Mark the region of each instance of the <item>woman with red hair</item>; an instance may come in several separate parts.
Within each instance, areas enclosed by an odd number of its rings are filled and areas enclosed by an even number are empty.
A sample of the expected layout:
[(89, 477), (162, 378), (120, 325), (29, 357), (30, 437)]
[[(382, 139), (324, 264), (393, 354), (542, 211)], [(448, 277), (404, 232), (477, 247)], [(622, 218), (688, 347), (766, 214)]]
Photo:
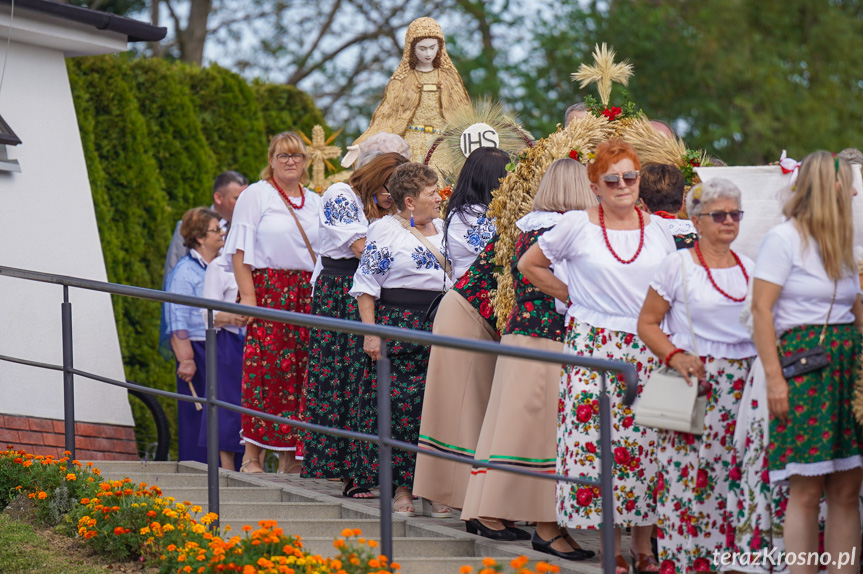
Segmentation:
[[(656, 268), (675, 247), (673, 238), (657, 217), (637, 209), (640, 161), (633, 147), (618, 138), (597, 145), (594, 161), (588, 165), (588, 178), (600, 204), (583, 211), (566, 212), (558, 225), (542, 236), (520, 260), (517, 267), (530, 282), (549, 295), (568, 302), (565, 342), (567, 352), (594, 358), (629, 361), (637, 368), (641, 385), (657, 360), (636, 334), (637, 318)], [(629, 567), (620, 552), (620, 532), (623, 527), (632, 527), (631, 552), (636, 573), (659, 571), (650, 546), (650, 532), (656, 519), (651, 487), (656, 473), (656, 430), (635, 425), (632, 409), (621, 404), (626, 384), (637, 383), (610, 376), (608, 382), (612, 406), (612, 441), (617, 573), (627, 573)], [(560, 474), (596, 479), (600, 476), (599, 447), (599, 411), (600, 377), (592, 370), (566, 366), (561, 377), (557, 470)], [(601, 524), (600, 489), (560, 483), (558, 487), (558, 522), (572, 528), (598, 528)], [(548, 268), (552, 265), (566, 265), (566, 285)]]

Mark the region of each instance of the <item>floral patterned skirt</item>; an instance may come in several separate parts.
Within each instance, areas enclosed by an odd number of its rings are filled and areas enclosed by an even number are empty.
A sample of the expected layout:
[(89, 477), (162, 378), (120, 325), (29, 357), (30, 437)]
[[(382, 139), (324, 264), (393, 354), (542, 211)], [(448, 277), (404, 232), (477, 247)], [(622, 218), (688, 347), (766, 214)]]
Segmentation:
[[(393, 340), (388, 342), (387, 350), (390, 361), (392, 438), (417, 445), (418, 441), (426, 374), (430, 352), (429, 347), (418, 344)], [(376, 364), (365, 354), (363, 376), (360, 386), (360, 432), (377, 435), (377, 381)], [(376, 310), (376, 324), (431, 331), (431, 322), (423, 321), (427, 306), (407, 307), (395, 306), (379, 303)], [(377, 488), (379, 460), (377, 443), (361, 441), (357, 445), (358, 456), (354, 459), (353, 477), (358, 487)], [(416, 454), (392, 448), (393, 487), (413, 488)]]
[[(863, 429), (856, 421), (852, 407), (856, 379), (857, 361), (861, 348), (861, 335), (851, 323), (840, 325), (829, 325), (823, 345), (830, 360), (828, 367), (789, 380), (789, 410), (787, 424), (771, 418), (768, 454), (771, 481), (776, 482), (784, 480), (793, 475), (818, 476), (863, 466), (861, 451), (863, 447)], [(818, 340), (823, 326), (802, 326), (787, 331), (780, 340), (780, 356), (788, 356), (818, 344)]]
[[(624, 406), (622, 402), (625, 387), (614, 374), (607, 377), (607, 391), (610, 395), (612, 415), (613, 478), (615, 505), (615, 527), (652, 525), (656, 519), (653, 489), (656, 473), (656, 448), (657, 434), (654, 429), (635, 425), (632, 408)], [(599, 411), (600, 374), (596, 372), (575, 367), (565, 367), (561, 377), (559, 423), (557, 438), (557, 473), (565, 475), (598, 480), (600, 476)], [(629, 361), (636, 367), (639, 377), (638, 388), (639, 396), (650, 372), (659, 362), (636, 335), (596, 327), (571, 319), (566, 332), (565, 351), (594, 358)], [(569, 527), (582, 528), (597, 528), (601, 526), (601, 501), (599, 488), (560, 483), (557, 492), (558, 522)]]
[[(296, 419), (300, 416), (304, 393), (304, 382), (308, 358), (309, 332), (307, 328), (285, 323), (254, 319), (248, 326), (243, 358), (242, 406), (278, 416)], [(309, 313), (311, 296), (310, 272), (297, 270), (257, 269), (252, 273), (257, 306), (304, 313)], [(300, 431), (285, 423), (275, 423), (247, 415), (242, 416), (242, 430), (245, 441), (270, 450), (285, 451), (299, 450), (301, 444)]]
[[(763, 557), (765, 552), (772, 556), (784, 554), (784, 525), (788, 495), (788, 483), (771, 483), (768, 469), (769, 413), (767, 399), (766, 381), (760, 359), (756, 357), (750, 369), (741, 400), (734, 437), (734, 449), (732, 453), (732, 465), (729, 472), (729, 488), (727, 510), (729, 523), (725, 534), (727, 551), (735, 552), (735, 562), (720, 564), (718, 570), (764, 574), (781, 574), (788, 571), (788, 565), (782, 560), (765, 561)], [(826, 503), (822, 497), (819, 518), (819, 551), (823, 551), (823, 540), (826, 517)]]
[[(311, 329), (306, 387), (306, 401), (303, 420), (312, 423), (347, 430), (357, 430), (359, 415), (359, 392), (366, 356), (363, 350), (363, 335)], [(352, 440), (335, 436), (312, 432), (307, 434), (304, 441), (303, 477), (320, 478), (348, 478), (356, 446)], [(312, 314), (349, 320), (359, 321), (357, 300), (348, 294), (354, 280), (352, 275), (320, 275), (316, 282), (312, 303)]]
[(656, 498), (659, 558), (663, 574), (716, 570), (713, 564), (714, 552), (724, 552), (729, 518), (726, 505), (730, 482), (735, 426), (738, 410), (751, 360), (719, 359), (707, 356), (702, 358), (711, 388), (707, 398), (704, 432), (701, 436), (665, 430), (658, 431)]

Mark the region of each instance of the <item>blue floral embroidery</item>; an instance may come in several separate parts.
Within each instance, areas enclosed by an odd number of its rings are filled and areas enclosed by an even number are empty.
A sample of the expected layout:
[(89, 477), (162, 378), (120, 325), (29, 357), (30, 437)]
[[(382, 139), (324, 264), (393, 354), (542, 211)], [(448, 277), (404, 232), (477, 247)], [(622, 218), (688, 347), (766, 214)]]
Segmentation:
[(471, 226), (464, 237), (475, 253), (479, 253), (491, 239), (496, 232), (496, 228), (495, 221), (486, 217), (484, 214), (478, 217), (475, 225)]
[(370, 275), (375, 274), (384, 274), (390, 269), (393, 259), (388, 248), (379, 249), (374, 241), (366, 244), (361, 257), (360, 270), (362, 273)]
[(412, 257), (416, 263), (416, 269), (441, 269), (441, 268), (436, 258), (427, 247), (416, 247), (414, 253), (412, 253)]
[(359, 221), (359, 215), (357, 203), (344, 196), (340, 195), (325, 202), (324, 208), (325, 224), (333, 226), (340, 224), (345, 225)]

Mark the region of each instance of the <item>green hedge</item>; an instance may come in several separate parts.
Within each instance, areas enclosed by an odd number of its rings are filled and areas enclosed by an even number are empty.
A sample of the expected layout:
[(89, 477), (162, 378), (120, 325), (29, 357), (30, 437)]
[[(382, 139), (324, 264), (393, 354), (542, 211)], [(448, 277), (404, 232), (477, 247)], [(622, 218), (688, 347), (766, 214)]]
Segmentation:
[[(218, 66), (202, 69), (182, 63), (120, 55), (69, 59), (67, 65), (70, 79), (109, 282), (161, 289), (165, 254), (176, 222), (188, 208), (211, 203), (212, 181), (218, 173), (232, 168), (254, 181), (265, 164), (269, 135), (296, 128), (309, 134), (314, 123), (324, 124), (323, 117), (309, 97), (292, 86), (249, 83), (238, 75)], [(158, 389), (175, 389), (174, 365), (158, 354), (160, 309), (157, 303), (116, 296), (112, 298), (126, 374), (129, 379)], [(175, 435), (172, 451), (176, 455), (176, 403), (163, 400)]]

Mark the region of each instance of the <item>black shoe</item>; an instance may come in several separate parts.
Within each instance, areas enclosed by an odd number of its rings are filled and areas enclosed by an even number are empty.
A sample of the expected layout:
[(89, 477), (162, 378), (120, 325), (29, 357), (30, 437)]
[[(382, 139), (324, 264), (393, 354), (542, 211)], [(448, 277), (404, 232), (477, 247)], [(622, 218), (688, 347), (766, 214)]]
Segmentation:
[(559, 535), (547, 541), (540, 538), (535, 531), (532, 538), (532, 545), (533, 549), (559, 558), (576, 561), (584, 560), (588, 558), (586, 551), (579, 549), (575, 549), (570, 552), (562, 552), (553, 548), (552, 543), (559, 539), (563, 539), (563, 535)]
[(574, 550), (578, 550), (582, 552), (586, 555), (586, 559), (592, 558), (597, 555), (595, 552), (587, 549), (580, 548), (577, 544), (573, 538), (570, 542), (571, 537), (565, 527), (560, 527), (560, 532)]
[(466, 522), (466, 529), (468, 533), (474, 534), (478, 534), (489, 539), (501, 541), (512, 541), (517, 540), (517, 536), (508, 529), (496, 530), (483, 525), (478, 519), (472, 519)]
[(527, 541), (532, 539), (531, 535), (528, 531), (512, 526), (506, 526), (507, 530), (512, 533), (516, 536), (516, 540), (523, 540)]

